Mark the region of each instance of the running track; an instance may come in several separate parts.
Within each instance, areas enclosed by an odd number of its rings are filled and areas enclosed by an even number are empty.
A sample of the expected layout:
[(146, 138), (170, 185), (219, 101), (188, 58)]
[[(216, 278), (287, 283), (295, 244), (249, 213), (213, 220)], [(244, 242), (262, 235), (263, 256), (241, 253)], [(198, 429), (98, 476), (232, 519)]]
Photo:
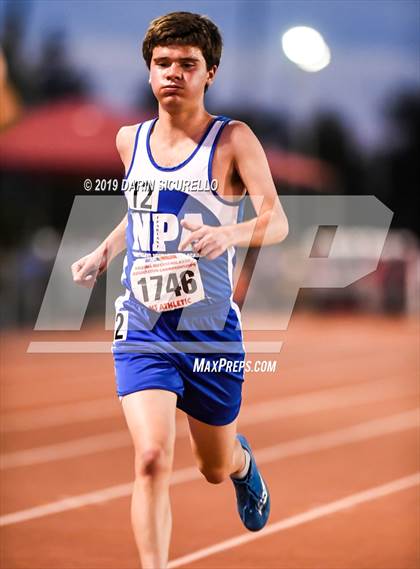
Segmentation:
[[(285, 341), (280, 354), (254, 354), (250, 359), (277, 359), (276, 374), (250, 374), (246, 381), (240, 428), (250, 438), (272, 494), (272, 515), (266, 531), (255, 534), (245, 532), (238, 518), (231, 484), (207, 485), (193, 466), (184, 417), (179, 414), (175, 464), (171, 491), (174, 519), (170, 567), (200, 568), (323, 569), (412, 569), (419, 567), (418, 530), (419, 509), (418, 380), (418, 325), (412, 319), (343, 315), (313, 315), (297, 313), (286, 332), (248, 332), (246, 340)], [(2, 340), (1, 425), (1, 569), (23, 568), (28, 569), (126, 569), (139, 567), (129, 521), (129, 500), (132, 472), (132, 452), (118, 400), (114, 396), (112, 358), (105, 354), (26, 354), (30, 340), (105, 340), (109, 337), (90, 327), (77, 335), (53, 337), (45, 333), (8, 334)]]

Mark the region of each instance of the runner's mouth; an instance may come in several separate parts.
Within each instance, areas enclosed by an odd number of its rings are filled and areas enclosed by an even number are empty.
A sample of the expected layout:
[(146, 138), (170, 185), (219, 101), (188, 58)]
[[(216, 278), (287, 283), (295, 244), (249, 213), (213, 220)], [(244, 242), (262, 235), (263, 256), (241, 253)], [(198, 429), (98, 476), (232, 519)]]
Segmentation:
[(163, 91), (174, 92), (182, 89), (182, 87), (175, 85), (168, 85), (168, 86), (161, 87)]

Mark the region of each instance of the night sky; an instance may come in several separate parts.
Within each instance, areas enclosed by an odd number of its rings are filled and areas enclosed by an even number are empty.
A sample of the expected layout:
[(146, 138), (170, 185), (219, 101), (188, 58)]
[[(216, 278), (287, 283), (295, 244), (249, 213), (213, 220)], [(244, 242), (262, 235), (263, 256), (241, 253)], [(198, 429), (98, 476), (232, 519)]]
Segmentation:
[[(26, 58), (37, 57), (41, 40), (49, 32), (60, 29), (66, 37), (70, 60), (91, 78), (96, 97), (116, 107), (129, 107), (137, 97), (140, 84), (147, 79), (147, 70), (141, 58), (140, 45), (149, 21), (156, 16), (175, 10), (195, 11), (210, 16), (221, 29), (225, 46), (218, 78), (211, 91), (212, 105), (231, 107), (237, 103), (266, 109), (273, 113), (288, 112), (296, 121), (304, 120), (318, 110), (329, 109), (338, 111), (354, 130), (361, 144), (378, 146), (386, 135), (384, 112), (392, 97), (405, 88), (420, 87), (419, 53), (420, 3), (415, 1), (350, 0), (309, 1), (194, 1), (146, 1), (39, 0), (23, 2), (27, 16)], [(301, 71), (286, 59), (281, 50), (280, 38), (283, 32), (294, 25), (308, 25), (321, 31), (331, 50), (332, 62), (325, 70), (312, 74)]]

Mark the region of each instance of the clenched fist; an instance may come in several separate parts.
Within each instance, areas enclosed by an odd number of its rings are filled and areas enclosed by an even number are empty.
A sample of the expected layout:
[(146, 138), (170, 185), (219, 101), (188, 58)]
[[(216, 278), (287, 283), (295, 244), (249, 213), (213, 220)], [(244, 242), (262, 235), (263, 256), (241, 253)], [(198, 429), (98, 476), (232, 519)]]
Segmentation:
[(96, 282), (98, 277), (107, 269), (107, 252), (106, 248), (99, 248), (78, 260), (71, 265), (71, 269), (74, 282), (88, 288), (92, 288)]

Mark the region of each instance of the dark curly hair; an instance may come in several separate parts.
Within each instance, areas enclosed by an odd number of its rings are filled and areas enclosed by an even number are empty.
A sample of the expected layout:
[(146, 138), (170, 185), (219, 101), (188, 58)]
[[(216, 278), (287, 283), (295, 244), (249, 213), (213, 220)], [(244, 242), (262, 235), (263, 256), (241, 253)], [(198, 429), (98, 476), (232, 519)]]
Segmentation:
[(142, 51), (144, 59), (149, 69), (150, 68), (153, 50), (156, 46), (179, 45), (187, 45), (200, 48), (206, 62), (207, 70), (219, 65), (222, 49), (222, 37), (216, 25), (206, 16), (188, 12), (173, 12), (152, 20), (150, 24), (143, 41)]

